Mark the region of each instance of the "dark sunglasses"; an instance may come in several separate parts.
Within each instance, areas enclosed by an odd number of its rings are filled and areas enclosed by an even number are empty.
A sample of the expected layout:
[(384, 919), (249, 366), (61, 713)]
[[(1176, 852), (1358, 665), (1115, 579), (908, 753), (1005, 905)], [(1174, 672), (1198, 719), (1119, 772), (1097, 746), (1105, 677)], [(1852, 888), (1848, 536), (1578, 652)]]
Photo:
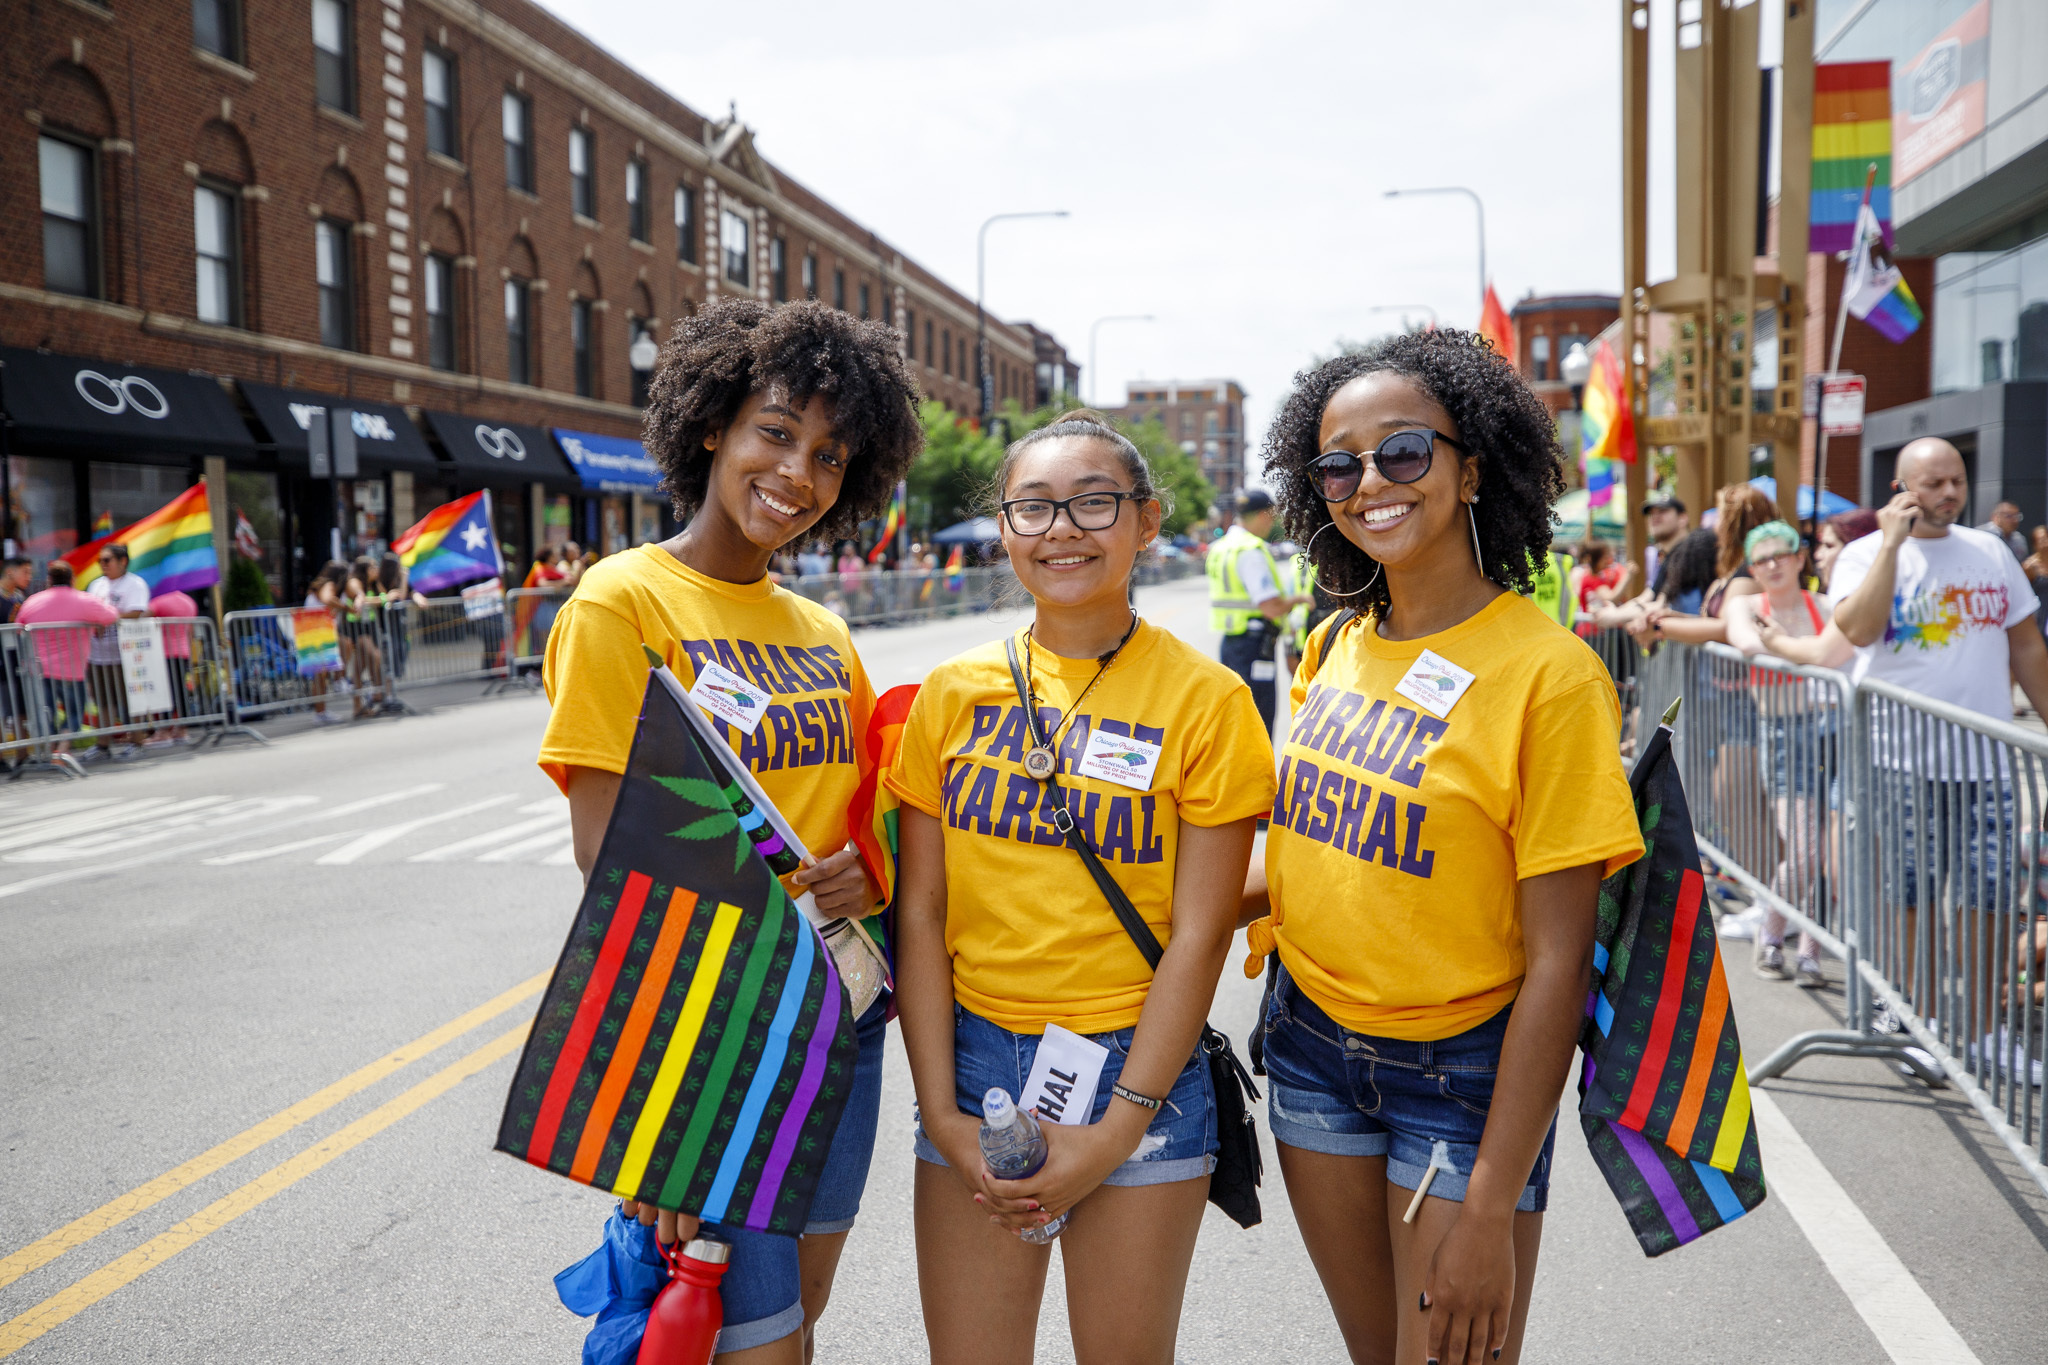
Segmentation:
[(1307, 473), (1325, 502), (1342, 503), (1355, 494), (1363, 478), (1367, 461), (1373, 461), (1386, 481), (1398, 484), (1412, 484), (1425, 476), (1432, 466), (1434, 445), (1439, 440), (1463, 452), (1464, 448), (1457, 440), (1427, 428), (1399, 431), (1385, 438), (1376, 450), (1357, 453), (1341, 450), (1329, 451), (1310, 462)]

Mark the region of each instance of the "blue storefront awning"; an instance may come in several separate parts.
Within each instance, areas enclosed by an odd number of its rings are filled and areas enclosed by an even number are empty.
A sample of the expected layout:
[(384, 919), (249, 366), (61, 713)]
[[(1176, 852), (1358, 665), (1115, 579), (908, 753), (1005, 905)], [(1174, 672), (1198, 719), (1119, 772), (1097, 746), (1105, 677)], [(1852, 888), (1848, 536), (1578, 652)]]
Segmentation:
[(605, 493), (650, 495), (660, 492), (662, 474), (640, 441), (555, 427), (553, 434), (574, 467), (586, 489)]

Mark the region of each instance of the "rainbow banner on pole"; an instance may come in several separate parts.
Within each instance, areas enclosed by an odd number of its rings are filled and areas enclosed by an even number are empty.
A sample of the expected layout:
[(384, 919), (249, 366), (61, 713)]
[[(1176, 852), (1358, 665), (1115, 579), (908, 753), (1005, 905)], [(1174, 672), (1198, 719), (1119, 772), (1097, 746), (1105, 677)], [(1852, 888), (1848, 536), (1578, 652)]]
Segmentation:
[(818, 933), (789, 899), (747, 833), (673, 691), (651, 674), (624, 780), (581, 905), (514, 1077), (495, 1146), (523, 1160), (624, 1197), (726, 1224), (791, 1236), (800, 1235), (850, 1087), (858, 1046), (845, 986)]
[(881, 563), (904, 523), (906, 512), (907, 484), (899, 481), (887, 513), (884, 526), (876, 544), (867, 557), (867, 562), (872, 565)]
[(153, 597), (174, 591), (189, 592), (208, 588), (220, 580), (206, 483), (201, 481), (152, 514), (128, 526), (95, 539), (60, 557), (73, 568), (75, 585), (81, 590), (101, 575), (96, 559), (101, 548), (110, 543), (124, 544), (129, 552), (128, 570), (148, 584)]
[(1847, 252), (1855, 245), (1857, 220), (1870, 166), (1878, 167), (1871, 205), (1887, 246), (1891, 244), (1892, 121), (1890, 63), (1886, 61), (1819, 64), (1814, 68), (1813, 139), (1809, 217), (1809, 251), (1832, 253)]
[(297, 671), (302, 678), (337, 671), (342, 667), (334, 618), (324, 606), (293, 610), (292, 620)]
[(946, 578), (946, 588), (949, 593), (958, 593), (964, 585), (964, 546), (957, 543), (950, 550), (945, 566)]
[(1597, 912), (1593, 986), (1581, 1035), (1580, 1119), (1592, 1154), (1618, 1200), (1646, 1256), (1659, 1256), (1739, 1217), (1763, 1202), (1766, 1194), (1746, 1072), (1712, 914), (1706, 906), (1699, 855), (1667, 725), (1659, 728), (1631, 775), (1647, 856), (1603, 882)]
[(489, 493), (485, 490), (436, 507), (394, 541), (391, 548), (405, 566), (411, 586), (422, 593), (430, 593), (480, 579), (503, 576), (503, 567), (492, 526)]
[(1880, 243), (1879, 227), (1867, 202), (1860, 211), (1856, 244), (1852, 250), (1844, 287), (1849, 314), (1867, 323), (1894, 344), (1904, 341), (1918, 329), (1925, 316), (1898, 268)]

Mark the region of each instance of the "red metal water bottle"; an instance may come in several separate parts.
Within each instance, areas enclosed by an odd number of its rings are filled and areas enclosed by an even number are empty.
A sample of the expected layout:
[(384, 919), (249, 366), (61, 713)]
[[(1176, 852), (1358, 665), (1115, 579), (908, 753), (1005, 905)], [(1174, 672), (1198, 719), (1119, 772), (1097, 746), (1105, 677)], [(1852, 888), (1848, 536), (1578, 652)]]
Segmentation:
[(660, 1248), (672, 1277), (654, 1301), (635, 1365), (711, 1365), (723, 1317), (719, 1287), (731, 1253), (730, 1244), (702, 1237), (683, 1245)]

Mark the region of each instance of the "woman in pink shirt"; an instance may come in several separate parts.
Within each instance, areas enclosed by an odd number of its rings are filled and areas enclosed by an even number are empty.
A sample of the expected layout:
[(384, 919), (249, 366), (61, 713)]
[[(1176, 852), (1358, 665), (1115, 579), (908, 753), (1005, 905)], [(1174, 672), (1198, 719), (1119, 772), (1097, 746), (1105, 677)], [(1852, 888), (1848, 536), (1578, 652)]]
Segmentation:
[(47, 734), (75, 732), (82, 727), (86, 697), (85, 681), (90, 648), (100, 629), (114, 625), (120, 618), (111, 604), (73, 587), (73, 571), (69, 564), (57, 559), (48, 565), (49, 587), (29, 597), (16, 612), (15, 623), (46, 628), (27, 632), (34, 641), (46, 712)]

